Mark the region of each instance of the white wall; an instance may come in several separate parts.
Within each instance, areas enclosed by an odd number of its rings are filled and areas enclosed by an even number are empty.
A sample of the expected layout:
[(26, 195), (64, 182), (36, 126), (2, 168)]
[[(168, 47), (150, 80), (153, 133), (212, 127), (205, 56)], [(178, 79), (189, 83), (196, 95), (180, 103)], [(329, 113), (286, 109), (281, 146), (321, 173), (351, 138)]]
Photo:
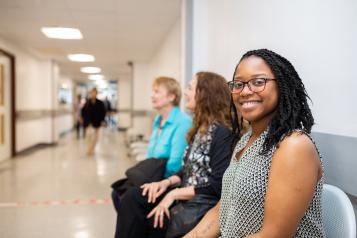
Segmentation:
[(351, 194), (357, 196), (357, 179), (355, 175), (357, 132), (357, 95), (356, 91), (357, 87), (357, 1), (353, 0), (338, 1), (332, 0), (304, 0), (296, 1), (274, 0), (267, 1), (251, 0), (193, 0), (193, 73), (202, 70), (211, 70), (223, 74), (227, 79), (231, 80), (234, 68), (243, 53), (251, 49), (266, 48), (273, 50), (290, 60), (300, 75), (313, 102), (312, 110), (317, 124), (313, 127), (314, 135), (321, 151), (325, 167), (326, 181), (339, 187)]
[[(51, 90), (47, 90), (51, 87), (51, 80), (45, 80), (51, 77), (51, 66), (52, 62), (48, 60), (43, 60), (36, 57), (32, 55), (24, 49), (5, 40), (0, 38), (0, 47), (11, 54), (15, 55), (16, 67), (16, 102), (16, 109), (19, 110), (42, 109), (51, 109)], [(42, 93), (35, 93), (40, 92)]]
[(133, 90), (134, 94), (133, 101), (134, 99), (133, 106), (134, 110), (150, 110), (151, 108), (150, 98), (151, 94), (151, 84), (153, 80), (149, 72), (149, 64), (147, 63), (142, 63), (138, 62), (134, 64), (133, 81)]
[[(16, 106), (15, 104), (16, 111), (21, 110), (47, 110), (51, 109), (52, 98), (51, 97), (51, 61), (46, 60), (42, 60), (33, 56), (25, 50), (0, 38), (0, 47), (12, 54), (15, 55), (16, 67)], [(51, 127), (48, 117), (40, 120), (22, 121), (16, 121), (16, 150), (19, 151), (35, 144), (43, 142), (47, 143), (51, 142)]]
[(58, 140), (61, 134), (68, 132), (72, 129), (74, 124), (73, 115), (71, 114), (67, 114), (63, 115), (60, 115), (55, 118), (55, 141), (59, 141)]
[(118, 85), (118, 104), (119, 112), (118, 116), (119, 118), (118, 123), (118, 127), (121, 128), (127, 128), (131, 126), (131, 115), (129, 109), (130, 111), (131, 105), (131, 80), (132, 80), (130, 76), (126, 77), (123, 77), (119, 78)]
[(357, 137), (357, 107), (352, 104), (357, 101), (357, 70), (357, 27), (355, 27), (357, 20), (357, 2), (353, 0), (340, 1), (330, 0), (321, 0), (311, 1), (307, 0), (295, 1), (274, 0), (266, 1), (252, 0), (248, 1), (242, 0), (194, 0), (193, 5), (194, 12), (193, 43), (193, 71), (204, 70), (212, 70), (222, 74), (230, 80), (236, 63), (245, 52), (251, 49), (264, 48), (269, 48), (284, 56), (293, 63), (301, 77), (313, 101), (312, 109), (316, 120), (315, 131)]
[[(16, 96), (16, 100), (15, 111), (46, 111), (58, 109), (57, 94), (57, 83), (60, 77), (58, 67), (55, 63), (50, 60), (41, 59), (28, 50), (6, 40), (0, 38), (0, 48), (14, 55), (16, 64), (16, 82), (15, 86)], [(18, 152), (40, 143), (51, 143), (56, 141), (59, 135), (55, 134), (56, 128), (50, 115), (42, 118), (25, 120), (16, 120), (16, 151)], [(64, 127), (68, 128), (69, 122), (67, 117), (58, 132), (60, 134)], [(57, 120), (59, 124), (63, 123), (62, 119), (60, 118)]]
[(181, 72), (181, 20), (177, 19), (176, 23), (174, 24), (164, 40), (159, 46), (158, 50), (150, 61), (148, 65), (148, 76), (151, 81), (155, 78), (159, 76), (167, 76), (172, 77), (176, 79), (181, 82), (182, 81)]
[(30, 55), (19, 53), (15, 55), (16, 59), (16, 110), (21, 110), (52, 109), (52, 102), (51, 98), (52, 92), (50, 89), (52, 85), (51, 75), (52, 73), (52, 62), (39, 60), (35, 58)]
[(59, 112), (67, 112), (67, 114), (60, 114), (55, 117), (54, 127), (54, 131), (53, 140), (57, 142), (62, 134), (68, 132), (72, 129), (74, 125), (74, 121), (76, 117), (74, 109), (73, 103), (63, 105), (59, 104), (59, 100), (57, 92), (61, 86), (66, 85), (72, 93), (72, 97), (73, 99), (74, 85), (73, 81), (71, 78), (60, 75), (60, 71), (58, 66), (54, 63), (53, 72), (53, 108)]
[[(134, 62), (133, 83), (134, 94), (133, 101), (133, 110), (140, 113), (149, 112), (153, 110), (151, 104), (151, 97), (152, 83), (155, 78), (161, 76), (167, 76), (175, 78), (182, 84), (182, 88), (184, 88), (184, 81), (181, 75), (181, 23), (179, 18), (169, 31), (167, 35), (159, 45), (157, 51), (154, 53), (152, 58), (147, 62)], [(153, 119), (152, 115), (143, 115), (135, 115), (133, 118), (133, 127), (137, 133), (144, 134), (147, 139), (151, 132)], [(121, 93), (127, 94), (130, 88), (129, 83), (121, 82), (120, 87), (121, 89), (119, 94)], [(120, 117), (127, 119), (124, 114)], [(124, 120), (119, 117), (119, 122)], [(123, 87), (125, 87), (125, 91), (123, 92)]]
[(52, 120), (49, 116), (45, 118), (17, 122), (16, 127), (16, 152), (19, 152), (30, 147), (40, 143), (52, 143)]
[(161, 43), (151, 59), (147, 62), (135, 62), (134, 67), (134, 110), (147, 110), (151, 108), (151, 99), (150, 101), (152, 83), (154, 79), (160, 76), (167, 76), (172, 77), (176, 79), (180, 82), (182, 82), (181, 71), (181, 34), (180, 19), (178, 19)]

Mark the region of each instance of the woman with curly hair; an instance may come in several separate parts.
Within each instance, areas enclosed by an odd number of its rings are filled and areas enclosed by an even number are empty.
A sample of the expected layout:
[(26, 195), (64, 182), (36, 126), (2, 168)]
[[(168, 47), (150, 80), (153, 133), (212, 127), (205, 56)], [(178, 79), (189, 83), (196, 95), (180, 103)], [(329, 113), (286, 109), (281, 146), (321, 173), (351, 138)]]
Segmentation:
[(184, 164), (182, 170), (178, 173), (158, 182), (145, 184), (140, 187), (135, 187), (127, 191), (123, 197), (118, 212), (118, 224), (117, 237), (123, 238), (130, 237), (140, 238), (145, 237), (181, 237), (194, 227), (205, 213), (216, 204), (220, 197), (222, 176), (229, 163), (235, 137), (231, 130), (230, 99), (230, 93), (225, 79), (220, 75), (209, 72), (199, 72), (193, 78), (185, 92), (187, 109), (193, 111), (193, 126), (187, 134), (188, 145), (183, 157)]

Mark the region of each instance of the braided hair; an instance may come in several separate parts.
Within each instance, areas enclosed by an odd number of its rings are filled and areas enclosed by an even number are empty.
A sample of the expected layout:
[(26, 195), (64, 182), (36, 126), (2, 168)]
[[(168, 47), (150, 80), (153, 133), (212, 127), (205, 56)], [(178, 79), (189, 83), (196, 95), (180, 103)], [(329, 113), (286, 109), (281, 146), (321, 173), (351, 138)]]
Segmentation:
[[(270, 123), (267, 137), (263, 145), (263, 149), (262, 154), (265, 154), (276, 145), (278, 146), (279, 142), (284, 134), (290, 135), (294, 129), (300, 129), (309, 133), (311, 132), (311, 128), (314, 124), (314, 119), (308, 104), (307, 99), (311, 100), (306, 91), (301, 79), (291, 63), (288, 60), (274, 52), (267, 49), (259, 49), (255, 50), (249, 51), (242, 56), (241, 61), (251, 56), (256, 56), (261, 58), (265, 61), (272, 71), (275, 77), (279, 91), (279, 99), (275, 116), (272, 119)], [(234, 128), (240, 128), (239, 122), (236, 121)], [(234, 105), (230, 107), (232, 111)], [(234, 73), (235, 76), (237, 66)]]

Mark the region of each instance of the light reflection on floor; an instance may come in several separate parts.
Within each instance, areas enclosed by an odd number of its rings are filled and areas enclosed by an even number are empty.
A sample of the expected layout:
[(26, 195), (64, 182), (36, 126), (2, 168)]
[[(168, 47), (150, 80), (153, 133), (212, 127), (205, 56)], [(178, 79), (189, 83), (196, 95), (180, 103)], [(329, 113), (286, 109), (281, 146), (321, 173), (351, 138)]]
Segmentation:
[[(73, 134), (69, 134), (60, 140), (57, 146), (49, 147), (9, 160), (0, 163), (0, 204), (6, 204), (0, 207), (0, 238), (55, 238), (59, 237), (84, 238), (100, 238), (113, 237), (116, 215), (111, 204), (102, 200), (110, 198), (110, 184), (124, 175), (124, 170), (135, 162), (127, 158), (123, 140), (123, 135), (114, 130), (104, 129), (101, 134), (95, 157), (86, 157), (86, 140), (76, 140)], [(26, 206), (18, 206), (19, 203)], [(16, 206), (5, 206), (11, 204)]]

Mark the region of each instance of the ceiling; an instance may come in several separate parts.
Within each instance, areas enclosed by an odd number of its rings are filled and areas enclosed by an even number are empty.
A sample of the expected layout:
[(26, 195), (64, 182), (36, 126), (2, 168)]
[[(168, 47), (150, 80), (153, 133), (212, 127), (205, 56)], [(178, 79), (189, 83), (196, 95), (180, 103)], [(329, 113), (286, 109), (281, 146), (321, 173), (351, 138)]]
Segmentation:
[[(180, 18), (181, 0), (0, 0), (0, 37), (25, 47), (43, 57), (55, 60), (60, 66), (61, 74), (77, 80), (86, 79), (86, 75), (80, 72), (79, 67), (84, 66), (97, 66), (102, 68), (102, 73), (109, 79), (116, 79), (125, 74), (131, 71), (127, 64), (128, 61), (146, 61), (150, 59), (158, 48), (174, 24)], [(46, 26), (58, 26), (79, 28), (83, 35), (83, 40), (60, 40), (47, 38), (41, 33), (40, 28)], [(67, 59), (67, 54), (80, 53), (92, 54), (96, 57), (96, 61), (92, 63), (82, 63), (72, 62)]]

